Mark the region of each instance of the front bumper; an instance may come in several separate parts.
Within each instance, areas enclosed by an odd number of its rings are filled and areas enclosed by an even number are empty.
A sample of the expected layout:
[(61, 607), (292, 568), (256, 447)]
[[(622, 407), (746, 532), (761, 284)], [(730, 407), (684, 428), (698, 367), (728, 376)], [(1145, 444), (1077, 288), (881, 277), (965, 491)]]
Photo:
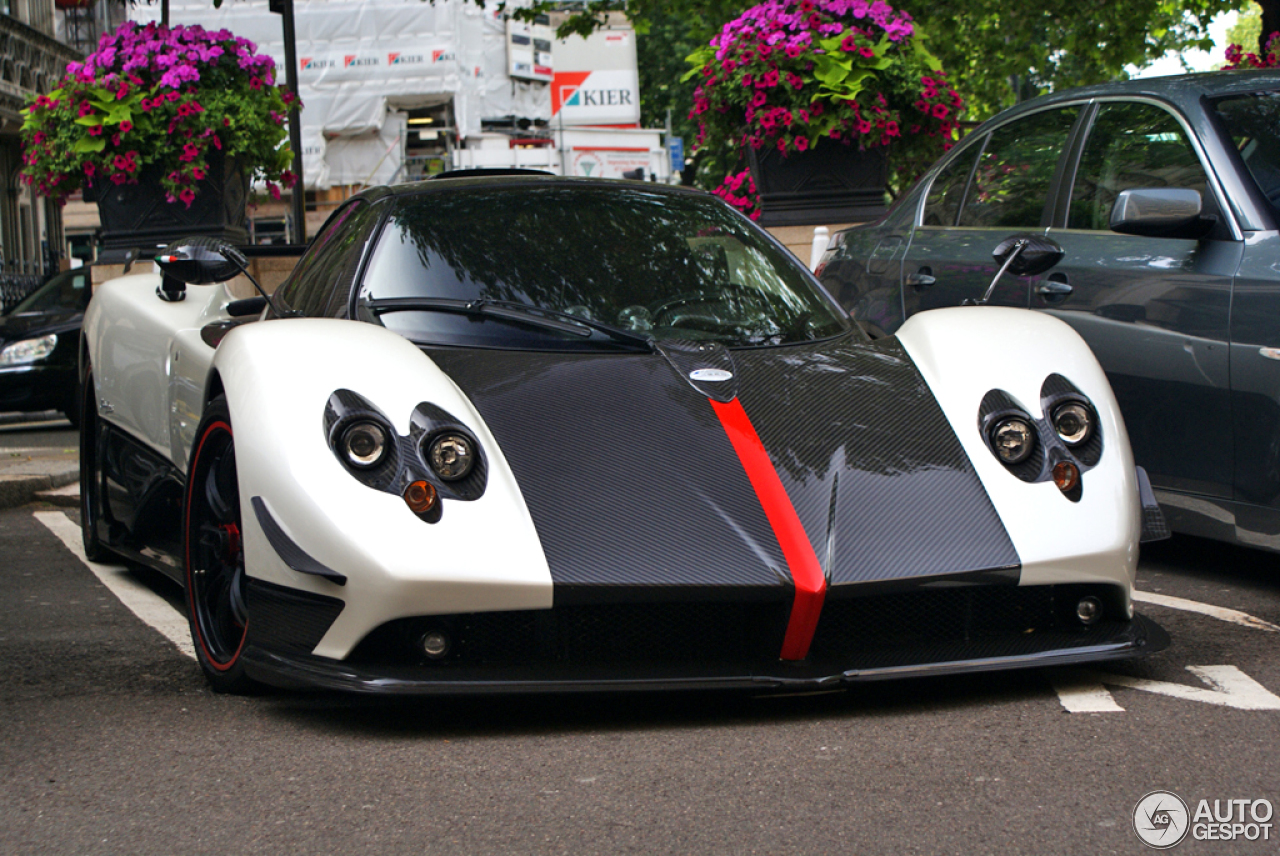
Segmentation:
[(74, 402), (77, 394), (77, 376), (74, 368), (36, 364), (0, 368), (0, 412), (11, 411), (35, 411), (66, 408)]
[(541, 692), (663, 691), (723, 689), (782, 691), (833, 689), (859, 682), (1111, 661), (1154, 653), (1167, 647), (1170, 640), (1164, 629), (1143, 616), (1128, 620), (1103, 622), (1093, 627), (1003, 635), (968, 641), (950, 641), (844, 655), (842, 663), (833, 658), (796, 663), (760, 660), (654, 665), (632, 662), (615, 667), (547, 662), (465, 665), (451, 663), (404, 665), (357, 664), (251, 643), (242, 656), (247, 675), (261, 682), (283, 688), (314, 688), (383, 695), (430, 695)]

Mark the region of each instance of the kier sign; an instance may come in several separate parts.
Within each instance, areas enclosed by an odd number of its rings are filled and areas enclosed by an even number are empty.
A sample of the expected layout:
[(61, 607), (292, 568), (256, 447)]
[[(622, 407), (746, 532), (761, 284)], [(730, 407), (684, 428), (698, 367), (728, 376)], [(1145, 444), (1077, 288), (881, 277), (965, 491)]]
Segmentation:
[(640, 115), (638, 74), (635, 70), (617, 69), (589, 71), (556, 71), (551, 86), (553, 123), (568, 125), (633, 125), (639, 123)]

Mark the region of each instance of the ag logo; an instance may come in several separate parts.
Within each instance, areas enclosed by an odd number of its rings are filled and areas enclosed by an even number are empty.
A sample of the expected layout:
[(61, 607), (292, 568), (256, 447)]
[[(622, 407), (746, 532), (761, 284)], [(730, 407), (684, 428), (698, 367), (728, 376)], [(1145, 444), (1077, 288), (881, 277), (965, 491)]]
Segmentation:
[(1135, 806), (1133, 817), (1134, 830), (1143, 843), (1155, 849), (1169, 849), (1180, 843), (1186, 836), (1190, 826), (1188, 809), (1184, 801), (1173, 792), (1158, 790), (1147, 794)]

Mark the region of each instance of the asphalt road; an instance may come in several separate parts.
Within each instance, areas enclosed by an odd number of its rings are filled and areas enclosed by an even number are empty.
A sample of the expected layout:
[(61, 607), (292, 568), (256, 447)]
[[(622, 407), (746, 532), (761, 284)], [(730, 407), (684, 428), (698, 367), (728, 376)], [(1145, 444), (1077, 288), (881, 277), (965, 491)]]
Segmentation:
[[(0, 515), (0, 853), (447, 853), (1018, 854), (1147, 852), (1132, 828), (1133, 807), (1147, 792), (1167, 788), (1188, 802), (1260, 798), (1280, 807), (1280, 710), (1247, 710), (1229, 705), (1280, 703), (1280, 632), (1148, 602), (1139, 608), (1169, 630), (1175, 645), (1160, 655), (1087, 673), (1051, 670), (870, 685), (837, 694), (758, 698), (735, 694), (538, 696), (475, 700), (385, 701), (326, 694), (273, 693), (253, 698), (222, 697), (208, 691), (193, 660), (128, 610), (35, 514), (75, 515), (74, 509), (32, 505)], [(1138, 589), (1236, 610), (1280, 626), (1280, 560), (1189, 538), (1145, 548)], [(1175, 853), (1277, 853), (1276, 816), (1267, 842), (1183, 840)], [(1073, 714), (1054, 687), (1082, 688), (1085, 700), (1111, 699), (1111, 712)], [(180, 591), (156, 575), (137, 570), (127, 575), (179, 606)], [(1233, 666), (1241, 674), (1218, 672), (1216, 691), (1187, 666)]]

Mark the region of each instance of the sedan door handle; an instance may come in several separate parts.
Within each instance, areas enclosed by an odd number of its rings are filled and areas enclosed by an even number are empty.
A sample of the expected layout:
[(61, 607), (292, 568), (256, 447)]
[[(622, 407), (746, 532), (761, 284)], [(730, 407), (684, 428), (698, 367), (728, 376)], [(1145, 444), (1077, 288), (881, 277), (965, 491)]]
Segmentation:
[(1073, 288), (1067, 281), (1065, 276), (1056, 274), (1036, 288), (1036, 293), (1042, 297), (1046, 302), (1059, 302), (1063, 300), (1073, 292)]
[(937, 281), (932, 275), (931, 268), (927, 267), (921, 267), (917, 272), (907, 275), (904, 280), (905, 284), (917, 288), (921, 288), (933, 285)]

